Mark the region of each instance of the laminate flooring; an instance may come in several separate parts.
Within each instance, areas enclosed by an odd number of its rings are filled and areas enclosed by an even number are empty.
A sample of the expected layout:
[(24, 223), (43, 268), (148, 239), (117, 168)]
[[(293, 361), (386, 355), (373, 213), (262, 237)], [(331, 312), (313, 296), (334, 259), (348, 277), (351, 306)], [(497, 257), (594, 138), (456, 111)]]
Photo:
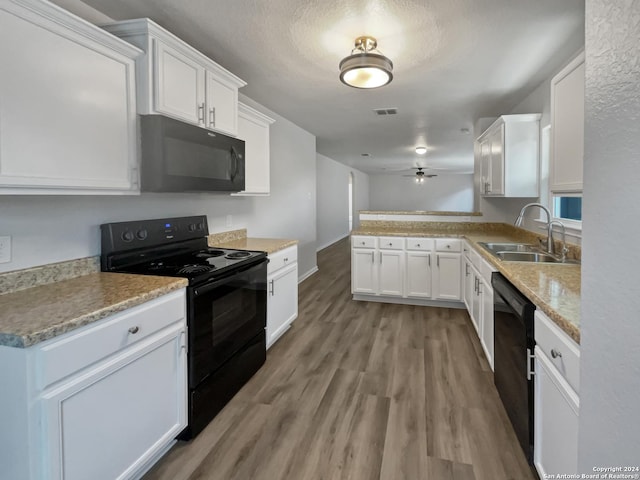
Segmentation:
[(299, 288), (299, 316), (289, 331), (268, 351), (266, 363), (198, 437), (188, 443), (180, 442), (145, 476), (145, 480), (339, 480), (534, 480), (493, 383), (493, 376), (467, 313), (463, 310), (352, 301), (350, 290), (350, 246), (347, 238), (318, 253), (319, 272), (304, 281)]

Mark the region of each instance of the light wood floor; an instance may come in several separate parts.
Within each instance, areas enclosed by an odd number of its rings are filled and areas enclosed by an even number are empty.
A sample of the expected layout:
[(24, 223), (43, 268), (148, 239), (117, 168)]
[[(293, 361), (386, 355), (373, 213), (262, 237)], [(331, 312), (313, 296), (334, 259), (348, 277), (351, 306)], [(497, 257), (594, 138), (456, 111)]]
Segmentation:
[(268, 352), (266, 364), (197, 438), (188, 443), (179, 442), (144, 478), (175, 480), (285, 480), (379, 479), (384, 480), (534, 480), (493, 384), (493, 377), (468, 316), (464, 310), (397, 305), (352, 301), (350, 291), (350, 256), (348, 240), (344, 240), (318, 253), (319, 271), (300, 285), (299, 316), (290, 330)]

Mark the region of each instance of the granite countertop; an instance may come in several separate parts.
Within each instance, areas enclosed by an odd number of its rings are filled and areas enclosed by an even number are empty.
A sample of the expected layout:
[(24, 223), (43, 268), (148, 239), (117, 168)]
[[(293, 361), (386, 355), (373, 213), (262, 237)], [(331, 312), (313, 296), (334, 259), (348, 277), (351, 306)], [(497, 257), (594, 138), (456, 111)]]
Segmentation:
[(581, 266), (573, 264), (560, 265), (502, 261), (492, 255), (476, 243), (481, 242), (531, 242), (531, 235), (524, 232), (520, 233), (511, 228), (501, 228), (493, 224), (488, 224), (489, 228), (483, 228), (479, 225), (473, 228), (465, 228), (461, 225), (446, 227), (403, 228), (399, 225), (380, 227), (368, 226), (352, 231), (352, 235), (435, 237), (458, 237), (467, 239), (481, 256), (499, 271), (542, 311), (546, 314), (564, 331), (579, 344), (580, 342), (580, 302)]
[(482, 212), (471, 212), (449, 211), (418, 211), (420, 210), (412, 211), (376, 211), (362, 210), (357, 213), (363, 214), (386, 215), (413, 215), (436, 216), (482, 216)]
[(298, 240), (286, 239), (258, 238), (248, 237), (244, 237), (221, 242), (210, 239), (209, 246), (214, 247), (238, 249), (239, 250), (263, 251), (268, 254), (272, 254), (276, 252), (297, 244)]
[(178, 278), (114, 273), (93, 273), (86, 275), (0, 295), (0, 346), (25, 348), (52, 338), (111, 315), (138, 305), (170, 292), (187, 286), (187, 280)]

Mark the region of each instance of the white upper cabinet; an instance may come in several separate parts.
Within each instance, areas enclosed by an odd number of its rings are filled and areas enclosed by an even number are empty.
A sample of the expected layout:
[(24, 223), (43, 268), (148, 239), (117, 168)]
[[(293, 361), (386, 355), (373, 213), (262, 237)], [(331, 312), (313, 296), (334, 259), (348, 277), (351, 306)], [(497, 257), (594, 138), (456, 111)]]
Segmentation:
[(275, 120), (240, 102), (238, 106), (238, 137), (245, 141), (245, 190), (231, 195), (268, 195), (270, 191), (270, 126)]
[(480, 167), (481, 177), (481, 194), (485, 196), (506, 197), (537, 197), (539, 193), (539, 141), (540, 131), (539, 126), (540, 114), (520, 114), (518, 115), (504, 115), (498, 118), (477, 140), (479, 146), (476, 150), (479, 156), (476, 160)]
[(146, 54), (138, 64), (138, 113), (143, 114), (162, 114), (212, 130), (235, 136), (238, 134), (238, 89), (246, 83), (195, 49), (147, 18), (143, 18), (104, 25), (104, 29), (142, 49)]
[(136, 110), (135, 83), (135, 58), (142, 54), (139, 50), (51, 3), (33, 0), (13, 0), (0, 3), (0, 60), (2, 67), (0, 78), (0, 194), (18, 193), (23, 194), (133, 193), (137, 185)]
[(585, 74), (584, 53), (581, 53), (551, 80), (551, 145), (550, 168), (550, 188), (552, 192), (582, 192), (583, 178), (584, 134), (584, 106)]

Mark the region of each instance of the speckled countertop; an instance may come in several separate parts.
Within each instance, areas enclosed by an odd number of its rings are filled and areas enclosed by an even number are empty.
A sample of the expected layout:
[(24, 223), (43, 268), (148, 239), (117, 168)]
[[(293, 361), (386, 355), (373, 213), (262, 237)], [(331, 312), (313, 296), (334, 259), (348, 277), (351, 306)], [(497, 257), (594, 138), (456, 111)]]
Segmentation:
[(246, 236), (246, 228), (238, 230), (209, 235), (208, 241), (209, 247), (215, 247), (237, 249), (241, 250), (262, 251), (271, 254), (291, 246), (299, 244), (297, 240), (289, 239), (255, 238)]
[(482, 212), (471, 212), (449, 211), (374, 211), (362, 210), (357, 213), (364, 214), (387, 215), (413, 215), (436, 216), (482, 216)]
[(434, 224), (433, 227), (411, 228), (399, 225), (378, 227), (370, 224), (353, 231), (351, 235), (445, 237), (459, 237), (467, 239), (479, 254), (499, 271), (510, 281), (528, 298), (572, 338), (578, 343), (580, 342), (580, 301), (581, 269), (580, 265), (560, 265), (519, 262), (501, 261), (476, 243), (481, 242), (532, 242), (536, 237), (529, 233), (504, 224), (482, 224), (465, 226), (461, 224), (440, 225)]
[(49, 339), (106, 317), (186, 286), (188, 280), (166, 277), (111, 273), (93, 273), (86, 275), (0, 295), (0, 346), (24, 348)]

